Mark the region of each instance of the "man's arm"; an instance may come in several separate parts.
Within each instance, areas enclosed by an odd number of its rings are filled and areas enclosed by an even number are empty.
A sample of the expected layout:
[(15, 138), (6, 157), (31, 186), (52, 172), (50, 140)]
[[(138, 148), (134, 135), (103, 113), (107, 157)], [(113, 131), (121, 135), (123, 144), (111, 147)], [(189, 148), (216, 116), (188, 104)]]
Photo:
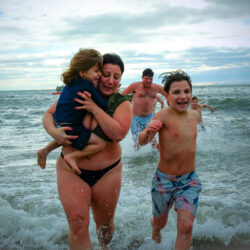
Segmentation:
[(161, 109), (165, 108), (164, 107), (164, 103), (160, 97), (158, 95), (156, 98), (158, 103), (159, 102), (161, 105)]
[(163, 87), (159, 85), (155, 84), (158, 86), (158, 92), (166, 98), (167, 101), (167, 92), (165, 92)]
[(135, 90), (136, 84), (138, 83), (134, 83), (130, 84), (125, 90), (123, 90), (121, 94), (124, 95), (126, 95), (134, 92)]
[(140, 145), (145, 145), (151, 141), (162, 126), (162, 122), (159, 120), (158, 120), (155, 119), (150, 121), (145, 129), (139, 134), (138, 141)]
[(210, 109), (213, 114), (214, 110), (213, 107), (205, 104), (202, 104), (201, 107), (208, 108)]

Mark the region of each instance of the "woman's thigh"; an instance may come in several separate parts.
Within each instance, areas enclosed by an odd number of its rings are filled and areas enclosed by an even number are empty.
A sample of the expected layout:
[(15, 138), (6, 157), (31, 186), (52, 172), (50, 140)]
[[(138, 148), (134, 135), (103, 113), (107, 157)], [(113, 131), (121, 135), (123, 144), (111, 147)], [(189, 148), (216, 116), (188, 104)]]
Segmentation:
[(67, 165), (64, 160), (59, 157), (57, 161), (57, 183), (59, 196), (64, 209), (66, 214), (68, 218), (74, 218), (78, 216), (83, 217), (89, 217), (89, 210), (91, 203), (91, 189), (87, 183), (86, 183), (71, 170)]
[(106, 173), (92, 188), (92, 208), (93, 214), (96, 224), (109, 224), (113, 219), (117, 203), (119, 198), (121, 186), (122, 174), (122, 161), (117, 166)]

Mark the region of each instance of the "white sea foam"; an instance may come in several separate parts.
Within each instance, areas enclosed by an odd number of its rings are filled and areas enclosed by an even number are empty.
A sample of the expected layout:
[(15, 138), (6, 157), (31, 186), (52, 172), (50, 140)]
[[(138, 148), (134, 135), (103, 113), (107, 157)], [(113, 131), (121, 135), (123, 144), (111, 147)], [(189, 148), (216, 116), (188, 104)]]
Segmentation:
[[(48, 91), (13, 91), (0, 93), (1, 152), (0, 160), (0, 249), (50, 249), (55, 250), (68, 249), (68, 224), (57, 193), (55, 162), (60, 150), (54, 151), (49, 155), (46, 170), (41, 170), (36, 163), (36, 151), (52, 139), (45, 132), (41, 123), (42, 115), (48, 106), (57, 99)], [(234, 242), (241, 244), (246, 250), (249, 245), (250, 231), (250, 176), (249, 167), (250, 157), (249, 137), (250, 133), (248, 112), (246, 102), (250, 97), (250, 85), (242, 87), (226, 86), (221, 87), (211, 86), (194, 87), (194, 94), (198, 96), (201, 102), (214, 106), (215, 111), (212, 115), (209, 111), (203, 111), (203, 119), (206, 129), (206, 133), (198, 133), (196, 161), (196, 170), (203, 185), (203, 189), (200, 196), (198, 209), (193, 231), (193, 240), (197, 242), (219, 243), (228, 246)], [(158, 151), (149, 145), (144, 146), (138, 151), (134, 151), (131, 133), (122, 141), (123, 179), (121, 193), (115, 216), (116, 230), (111, 245), (111, 250), (130, 249), (173, 249), (176, 236), (176, 212), (171, 210), (166, 228), (162, 230), (163, 239), (161, 244), (155, 244), (151, 239), (151, 227), (149, 221), (151, 214), (151, 200), (150, 191), (151, 181), (158, 162)], [(92, 215), (91, 214), (90, 234), (94, 250), (99, 247)]]

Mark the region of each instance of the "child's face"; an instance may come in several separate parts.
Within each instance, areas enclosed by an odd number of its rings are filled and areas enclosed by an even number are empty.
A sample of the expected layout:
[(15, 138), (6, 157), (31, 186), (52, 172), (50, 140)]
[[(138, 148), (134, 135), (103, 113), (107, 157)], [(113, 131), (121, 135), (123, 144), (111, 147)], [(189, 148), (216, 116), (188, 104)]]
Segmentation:
[(191, 101), (192, 95), (191, 88), (186, 80), (182, 80), (180, 81), (176, 81), (171, 84), (171, 86), (169, 90), (168, 98), (169, 106), (179, 112), (184, 112), (188, 110)]
[(191, 99), (191, 106), (195, 108), (198, 107), (199, 102), (198, 101), (197, 99), (193, 99), (192, 101)]
[(94, 86), (98, 86), (97, 85), (101, 76), (101, 72), (98, 66), (99, 65), (96, 65), (94, 66), (88, 70), (83, 72), (81, 73), (83, 74), (80, 74), (83, 78), (92, 82)]

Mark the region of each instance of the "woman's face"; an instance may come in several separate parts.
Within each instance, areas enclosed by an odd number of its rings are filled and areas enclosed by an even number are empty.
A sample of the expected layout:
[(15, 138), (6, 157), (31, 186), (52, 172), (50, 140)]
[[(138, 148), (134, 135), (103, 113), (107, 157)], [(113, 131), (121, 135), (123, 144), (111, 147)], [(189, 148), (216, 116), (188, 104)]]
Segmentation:
[(98, 87), (98, 88), (102, 95), (108, 96), (112, 95), (114, 93), (118, 92), (118, 89), (120, 82), (122, 74), (122, 72), (119, 66), (118, 65), (110, 64), (104, 64), (102, 70), (102, 75), (99, 82)]

